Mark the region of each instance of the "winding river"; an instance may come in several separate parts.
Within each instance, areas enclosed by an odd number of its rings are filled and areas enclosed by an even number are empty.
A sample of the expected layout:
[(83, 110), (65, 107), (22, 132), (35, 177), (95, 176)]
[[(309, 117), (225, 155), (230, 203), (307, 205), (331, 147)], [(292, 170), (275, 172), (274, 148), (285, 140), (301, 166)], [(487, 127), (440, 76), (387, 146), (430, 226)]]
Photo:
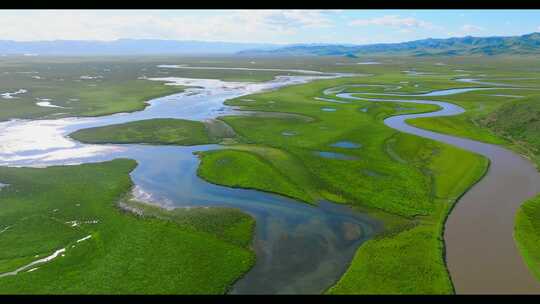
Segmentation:
[(256, 225), (253, 247), (257, 257), (255, 266), (234, 285), (230, 293), (247, 294), (320, 294), (335, 283), (346, 270), (358, 246), (383, 229), (380, 222), (348, 207), (322, 201), (317, 207), (280, 196), (253, 190), (237, 189), (210, 184), (199, 178), (196, 173), (200, 161), (193, 152), (222, 148), (218, 145), (208, 145), (184, 147), (179, 146), (125, 145), (100, 145), (82, 144), (71, 139), (66, 135), (81, 129), (155, 118), (178, 118), (196, 120), (205, 120), (228, 114), (242, 113), (222, 104), (228, 99), (294, 84), (306, 83), (313, 80), (349, 76), (353, 74), (326, 74), (318, 72), (292, 70), (289, 72), (309, 74), (298, 76), (277, 76), (274, 80), (260, 83), (227, 82), (213, 79), (165, 78), (151, 78), (150, 80), (165, 82), (170, 85), (190, 86), (185, 92), (151, 100), (143, 111), (88, 118), (70, 118), (51, 120), (13, 120), (0, 123), (0, 166), (15, 166), (44, 167), (54, 165), (69, 165), (110, 160), (121, 157), (137, 160), (138, 165), (131, 174), (134, 185), (133, 194), (140, 200), (161, 205), (167, 208), (177, 208), (197, 206), (221, 206), (237, 208), (255, 217)]
[[(447, 220), (444, 235), (446, 250), (446, 262), (457, 294), (540, 294), (540, 284), (528, 269), (520, 255), (513, 237), (514, 221), (515, 215), (522, 202), (540, 192), (540, 174), (529, 160), (509, 150), (499, 146), (429, 131), (411, 126), (405, 122), (411, 118), (450, 116), (463, 113), (464, 109), (454, 104), (439, 101), (399, 99), (401, 97), (442, 96), (479, 90), (498, 89), (503, 88), (467, 88), (459, 89), (440, 90), (422, 94), (383, 94), (365, 93), (370, 95), (394, 96), (395, 99), (364, 98), (358, 96), (364, 93), (336, 93), (337, 97), (354, 100), (432, 104), (441, 107), (438, 111), (427, 113), (398, 115), (387, 118), (384, 122), (387, 126), (403, 132), (443, 142), (483, 155), (491, 161), (486, 175), (460, 198)], [(475, 81), (485, 85), (486, 82)], [(464, 80), (469, 83), (475, 80)]]
[[(176, 118), (203, 120), (236, 113), (234, 108), (223, 105), (224, 100), (293, 84), (305, 83), (317, 79), (353, 76), (349, 74), (330, 74), (292, 69), (289, 72), (309, 74), (300, 76), (278, 76), (272, 81), (259, 83), (226, 82), (222, 80), (178, 78), (149, 78), (155, 81), (163, 81), (170, 85), (191, 86), (185, 92), (151, 100), (143, 111), (88, 118), (70, 118), (51, 120), (12, 120), (0, 123), (0, 166), (42, 167), (104, 161), (122, 157), (135, 159), (138, 165), (131, 174), (134, 185), (133, 193), (138, 199), (170, 208), (198, 206), (222, 206), (238, 208), (252, 215), (257, 220), (253, 247), (257, 256), (256, 265), (234, 285), (230, 293), (249, 294), (263, 293), (312, 294), (321, 293), (338, 280), (346, 269), (358, 247), (382, 229), (381, 222), (347, 207), (323, 201), (316, 207), (280, 196), (252, 190), (230, 188), (207, 183), (195, 174), (200, 161), (192, 152), (219, 149), (220, 145), (206, 145), (189, 147), (140, 145), (100, 145), (82, 144), (71, 139), (66, 135), (81, 129), (155, 118)], [(449, 143), (487, 156), (492, 161), (488, 174), (460, 200), (448, 221), (445, 236), (447, 247), (447, 261), (457, 293), (516, 293), (539, 292), (540, 286), (525, 267), (517, 251), (512, 236), (514, 213), (524, 199), (540, 191), (540, 177), (533, 166), (525, 159), (503, 148), (415, 128), (405, 123), (408, 118), (454, 115), (464, 112), (462, 108), (449, 103), (423, 100), (371, 99), (358, 97), (359, 93), (345, 93), (329, 89), (325, 93), (352, 100), (390, 101), (437, 104), (442, 110), (430, 113), (393, 116), (385, 120), (386, 125), (401, 131)], [(460, 93), (481, 88), (445, 90), (412, 96), (436, 96)], [(178, 66), (163, 66), (163, 68), (178, 68)]]

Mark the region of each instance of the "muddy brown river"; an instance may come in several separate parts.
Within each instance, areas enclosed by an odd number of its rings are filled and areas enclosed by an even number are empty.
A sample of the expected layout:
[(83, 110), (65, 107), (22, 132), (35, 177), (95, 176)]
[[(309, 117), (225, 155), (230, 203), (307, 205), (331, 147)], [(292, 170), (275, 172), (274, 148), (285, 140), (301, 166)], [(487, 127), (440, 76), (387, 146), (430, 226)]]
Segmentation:
[[(422, 117), (432, 117), (458, 115), (464, 112), (463, 108), (450, 103), (427, 100), (412, 100), (363, 98), (356, 93), (339, 93), (337, 97), (361, 100), (434, 104), (442, 108), (438, 111), (428, 113), (399, 115), (388, 118), (384, 121), (386, 125), (397, 130), (450, 144), (482, 155), (490, 159), (490, 166), (485, 176), (460, 198), (447, 220), (444, 237), (446, 249), (446, 262), (457, 294), (540, 294), (540, 284), (526, 266), (519, 252), (513, 237), (515, 215), (522, 202), (540, 192), (540, 175), (531, 162), (517, 154), (499, 146), (437, 133), (414, 127), (406, 123), (407, 119)], [(455, 94), (478, 90), (486, 90), (486, 88), (470, 88), (466, 89), (452, 89), (414, 95), (384, 94), (386, 96), (439, 96)]]

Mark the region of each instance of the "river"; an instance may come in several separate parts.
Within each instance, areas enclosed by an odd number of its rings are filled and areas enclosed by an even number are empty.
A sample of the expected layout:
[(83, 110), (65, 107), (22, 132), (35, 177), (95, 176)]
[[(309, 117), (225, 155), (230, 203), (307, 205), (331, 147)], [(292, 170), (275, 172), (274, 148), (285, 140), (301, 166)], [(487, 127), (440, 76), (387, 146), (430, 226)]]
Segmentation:
[[(485, 176), (460, 198), (450, 215), (446, 223), (444, 236), (446, 249), (446, 262), (457, 294), (540, 294), (540, 284), (526, 266), (517, 248), (513, 235), (515, 215), (520, 205), (527, 199), (540, 192), (540, 175), (532, 163), (522, 156), (500, 146), (433, 132), (411, 126), (406, 121), (413, 118), (450, 116), (462, 114), (465, 110), (456, 104), (430, 100), (403, 100), (398, 97), (409, 96), (419, 97), (426, 96), (443, 96), (479, 90), (504, 89), (496, 87), (490, 88), (475, 88), (440, 90), (421, 94), (381, 94), (365, 93), (372, 95), (394, 96), (394, 99), (361, 98), (358, 93), (339, 93), (335, 96), (347, 99), (366, 100), (380, 102), (395, 102), (433, 104), (439, 106), (440, 110), (428, 113), (398, 115), (387, 118), (384, 122), (387, 126), (403, 132), (447, 143), (486, 156), (490, 161), (490, 166)], [(498, 83), (488, 83), (467, 79), (463, 82), (494, 85)]]
[(295, 73), (306, 72), (307, 76), (277, 76), (274, 80), (261, 83), (227, 82), (213, 79), (165, 78), (152, 78), (148, 80), (162, 81), (170, 85), (191, 86), (185, 92), (151, 100), (143, 111), (85, 118), (69, 118), (53, 120), (13, 120), (0, 123), (0, 166), (13, 166), (44, 167), (54, 165), (71, 165), (109, 160), (121, 157), (137, 160), (138, 165), (131, 174), (134, 185), (133, 193), (138, 199), (170, 208), (177, 208), (197, 206), (221, 206), (237, 208), (252, 215), (257, 222), (252, 246), (256, 254), (256, 265), (234, 285), (230, 293), (247, 294), (319, 294), (335, 283), (346, 270), (358, 246), (382, 230), (382, 223), (348, 207), (323, 201), (314, 206), (277, 195), (251, 190), (229, 188), (208, 183), (197, 176), (198, 158), (193, 152), (220, 148), (219, 144), (186, 147), (176, 146), (127, 145), (100, 145), (82, 144), (71, 139), (66, 135), (81, 129), (155, 118), (176, 118), (196, 120), (210, 119), (224, 115), (238, 113), (234, 108), (223, 105), (225, 100), (241, 96), (314, 80), (349, 76), (353, 74), (328, 74), (297, 70), (290, 70)]

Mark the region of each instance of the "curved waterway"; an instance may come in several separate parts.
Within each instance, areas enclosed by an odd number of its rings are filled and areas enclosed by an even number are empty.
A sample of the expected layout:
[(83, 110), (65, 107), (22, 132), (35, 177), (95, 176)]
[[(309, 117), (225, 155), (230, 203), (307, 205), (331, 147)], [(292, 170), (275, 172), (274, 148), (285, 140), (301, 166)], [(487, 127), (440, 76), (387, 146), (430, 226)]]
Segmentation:
[(234, 108), (222, 105), (226, 99), (277, 88), (287, 85), (303, 83), (318, 79), (352, 76), (352, 74), (325, 74), (314, 72), (306, 76), (278, 76), (275, 80), (262, 83), (225, 82), (221, 80), (177, 78), (154, 78), (150, 80), (166, 82), (171, 85), (183, 85), (192, 87), (184, 92), (152, 100), (143, 111), (90, 118), (71, 118), (52, 120), (13, 120), (0, 123), (0, 166), (18, 166), (41, 167), (104, 161), (122, 157), (136, 160), (138, 165), (131, 174), (134, 185), (133, 193), (138, 199), (171, 208), (201, 206), (221, 206), (238, 208), (252, 215), (257, 222), (253, 245), (257, 257), (255, 266), (234, 285), (230, 293), (248, 294), (259, 293), (315, 294), (321, 293), (336, 282), (346, 270), (358, 246), (382, 229), (381, 223), (348, 207), (322, 201), (317, 207), (280, 196), (253, 190), (229, 188), (208, 183), (198, 177), (196, 173), (200, 161), (192, 152), (223, 148), (218, 145), (207, 145), (186, 147), (176, 146), (129, 145), (98, 145), (82, 144), (71, 139), (66, 135), (81, 129), (155, 118), (176, 118), (203, 120), (236, 113)]
[[(540, 284), (527, 268), (516, 246), (513, 236), (515, 214), (522, 202), (540, 192), (540, 175), (530, 161), (517, 154), (499, 146), (438, 133), (414, 127), (405, 122), (409, 119), (423, 117), (434, 117), (458, 115), (464, 112), (463, 108), (451, 103), (429, 100), (413, 100), (366, 98), (358, 97), (359, 93), (338, 93), (334, 96), (351, 100), (432, 104), (439, 106), (440, 110), (428, 113), (396, 115), (383, 120), (386, 125), (397, 130), (446, 143), (483, 155), (490, 160), (490, 166), (486, 175), (460, 198), (447, 221), (444, 235), (446, 247), (446, 262), (457, 294), (540, 294)], [(468, 88), (435, 91), (423, 94), (408, 95), (402, 94), (379, 94), (387, 96), (438, 96), (455, 94), (478, 90), (486, 90), (486, 88)]]

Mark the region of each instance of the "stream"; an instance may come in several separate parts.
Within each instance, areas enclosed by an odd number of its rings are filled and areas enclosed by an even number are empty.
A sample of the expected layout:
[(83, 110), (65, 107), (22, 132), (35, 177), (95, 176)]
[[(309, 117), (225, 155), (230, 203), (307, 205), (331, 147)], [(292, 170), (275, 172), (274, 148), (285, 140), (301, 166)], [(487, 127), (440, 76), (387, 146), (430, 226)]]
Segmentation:
[[(255, 266), (234, 285), (230, 294), (320, 294), (335, 283), (345, 271), (359, 246), (382, 230), (382, 223), (368, 216), (345, 206), (323, 201), (314, 206), (277, 195), (254, 190), (238, 189), (209, 184), (196, 175), (199, 160), (193, 152), (222, 148), (218, 145), (182, 146), (122, 145), (100, 145), (84, 144), (70, 139), (67, 135), (77, 130), (153, 118), (174, 118), (202, 120), (238, 113), (234, 108), (222, 104), (225, 100), (241, 96), (314, 80), (361, 75), (345, 74), (328, 74), (292, 69), (290, 72), (309, 74), (305, 76), (277, 76), (274, 80), (260, 83), (228, 82), (212, 79), (197, 79), (170, 77), (148, 79), (172, 85), (190, 86), (184, 92), (150, 100), (143, 111), (97, 117), (79, 118), (75, 117), (53, 120), (12, 120), (0, 123), (0, 166), (31, 167), (42, 167), (106, 161), (122, 157), (136, 160), (138, 165), (131, 174), (134, 185), (133, 193), (136, 198), (168, 208), (177, 208), (197, 206), (220, 206), (237, 208), (252, 215), (257, 222), (253, 245), (257, 258)], [(436, 104), (442, 109), (430, 113), (399, 115), (388, 118), (383, 123), (394, 129), (451, 144), (486, 156), (492, 161), (487, 175), (461, 198), (447, 221), (445, 234), (447, 261), (451, 276), (457, 293), (540, 293), (540, 286), (527, 269), (516, 247), (512, 235), (515, 212), (522, 202), (540, 191), (540, 176), (532, 164), (522, 157), (501, 147), (415, 128), (405, 123), (408, 118), (457, 115), (464, 112), (463, 108), (450, 103), (427, 100), (401, 100), (399, 96), (441, 96), (491, 88), (476, 88), (441, 90), (416, 95), (382, 94), (396, 99), (378, 99), (357, 97), (363, 93), (344, 93), (342, 87), (326, 90), (325, 94), (351, 100), (360, 100)], [(180, 68), (177, 66), (163, 66), (163, 68)]]
[(77, 130), (153, 118), (177, 118), (195, 120), (205, 120), (229, 114), (241, 113), (222, 103), (228, 99), (319, 79), (353, 76), (353, 74), (325, 74), (316, 71), (305, 76), (277, 76), (274, 80), (260, 83), (227, 82), (213, 79), (165, 78), (148, 78), (154, 81), (162, 81), (169, 85), (191, 86), (183, 92), (151, 100), (145, 110), (129, 113), (120, 113), (101, 117), (71, 118), (52, 120), (12, 120), (0, 123), (0, 166), (45, 167), (55, 165), (70, 165), (111, 160), (117, 158), (128, 158), (136, 160), (139, 165), (130, 173), (134, 184), (133, 193), (137, 199), (169, 208), (177, 208), (199, 206), (220, 206), (237, 208), (253, 216), (256, 221), (255, 235), (252, 246), (256, 254), (256, 262), (253, 268), (234, 285), (230, 293), (237, 294), (320, 294), (335, 283), (346, 270), (358, 247), (382, 229), (382, 223), (364, 214), (354, 211), (349, 207), (324, 201), (314, 206), (277, 195), (254, 190), (238, 189), (220, 186), (206, 182), (196, 175), (199, 158), (192, 152), (220, 149), (220, 145), (182, 146), (120, 145), (99, 145), (85, 144), (72, 140), (67, 135)]
[[(517, 248), (513, 235), (515, 214), (522, 203), (540, 192), (540, 175), (532, 163), (521, 155), (499, 146), (434, 132), (414, 127), (405, 122), (409, 119), (423, 117), (436, 117), (458, 115), (466, 111), (459, 106), (451, 103), (431, 100), (413, 100), (366, 98), (358, 97), (359, 93), (337, 93), (337, 97), (352, 100), (431, 104), (439, 106), (440, 110), (428, 113), (396, 115), (383, 120), (386, 125), (399, 131), (443, 142), (483, 155), (491, 161), (487, 174), (460, 198), (447, 220), (444, 235), (446, 251), (446, 262), (457, 294), (540, 294), (540, 284), (528, 269)], [(408, 96), (420, 97), (449, 95), (479, 90), (492, 90), (504, 88), (493, 87), (491, 88), (474, 88), (439, 90), (422, 94), (385, 94), (365, 93), (371, 95), (379, 95), (399, 97)], [(464, 82), (494, 85), (498, 84), (482, 82), (467, 78)]]

